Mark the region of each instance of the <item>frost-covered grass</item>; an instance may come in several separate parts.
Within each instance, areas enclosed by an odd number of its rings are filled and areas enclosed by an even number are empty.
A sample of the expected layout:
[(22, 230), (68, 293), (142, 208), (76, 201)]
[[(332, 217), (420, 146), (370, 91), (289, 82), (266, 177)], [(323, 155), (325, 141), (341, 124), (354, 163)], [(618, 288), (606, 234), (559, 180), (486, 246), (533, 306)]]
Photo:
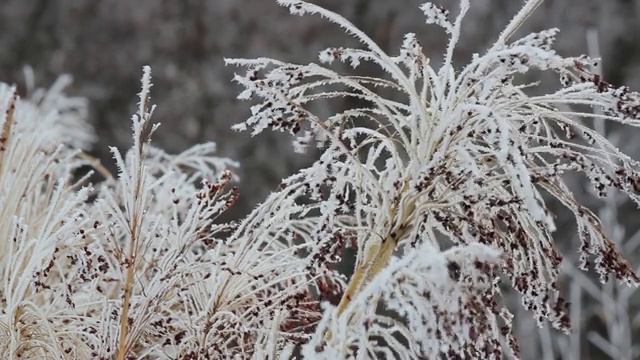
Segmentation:
[[(414, 34), (407, 34), (398, 54), (386, 54), (369, 37), (339, 15), (303, 1), (278, 0), (294, 14), (317, 14), (342, 27), (361, 42), (360, 49), (330, 48), (320, 54), (320, 62), (344, 61), (355, 67), (364, 61), (378, 65), (386, 77), (376, 78), (342, 74), (318, 64), (297, 65), (270, 59), (227, 59), (227, 63), (248, 69), (234, 79), (244, 88), (239, 98), (255, 100), (250, 117), (235, 127), (255, 135), (269, 128), (293, 133), (297, 152), (316, 145), (322, 153), (314, 164), (290, 176), (245, 218), (226, 223), (218, 219), (238, 198), (238, 189), (231, 186), (235, 161), (214, 157), (215, 144), (197, 145), (175, 156), (151, 146), (151, 137), (159, 127), (151, 124), (151, 70), (145, 66), (137, 113), (132, 118), (133, 146), (126, 152), (111, 148), (119, 174), (112, 175), (84, 151), (95, 137), (87, 123), (84, 101), (63, 96), (60, 85), (21, 100), (13, 87), (0, 86), (0, 107), (3, 115), (0, 143), (0, 353), (12, 358), (94, 359), (161, 358), (199, 359), (236, 358), (289, 358), (296, 349), (306, 358), (519, 358), (518, 342), (512, 333), (513, 316), (502, 300), (503, 286), (514, 288), (538, 322), (569, 332), (570, 320), (557, 283), (562, 257), (555, 245), (553, 217), (546, 204), (553, 197), (574, 214), (581, 242), (579, 266), (636, 286), (640, 280), (592, 212), (576, 201), (562, 177), (567, 172), (583, 173), (603, 198), (614, 188), (640, 204), (640, 164), (617, 149), (593, 128), (592, 121), (611, 121), (635, 127), (640, 126), (640, 94), (609, 84), (591, 71), (596, 59), (558, 56), (552, 49), (556, 28), (513, 40), (514, 33), (541, 1), (529, 0), (485, 53), (474, 55), (469, 64), (456, 69), (451, 62), (469, 0), (463, 0), (454, 19), (444, 8), (428, 3), (420, 6), (428, 23), (444, 28), (450, 39), (442, 64), (431, 64)], [(537, 83), (523, 84), (517, 80), (532, 70), (556, 73), (560, 81), (555, 92), (530, 96)], [(321, 119), (306, 108), (310, 103), (338, 98), (357, 99), (360, 105)], [(345, 248), (356, 249), (355, 273), (349, 279), (335, 269)], [(90, 174), (79, 176), (89, 166), (103, 179), (90, 184)]]

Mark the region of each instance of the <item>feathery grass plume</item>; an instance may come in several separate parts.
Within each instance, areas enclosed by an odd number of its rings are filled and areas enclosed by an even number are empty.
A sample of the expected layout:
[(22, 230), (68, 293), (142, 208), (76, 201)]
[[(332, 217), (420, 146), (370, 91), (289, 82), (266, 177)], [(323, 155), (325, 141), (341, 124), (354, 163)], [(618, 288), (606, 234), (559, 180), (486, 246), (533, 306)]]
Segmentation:
[(2, 131), (0, 138), (0, 277), (0, 354), (9, 358), (62, 358), (65, 350), (74, 348), (80, 353), (87, 353), (88, 347), (79, 335), (80, 329), (73, 324), (59, 328), (68, 318), (58, 310), (65, 308), (65, 299), (69, 299), (65, 278), (59, 278), (53, 283), (44, 283), (39, 280), (55, 270), (55, 259), (60, 250), (77, 242), (75, 229), (85, 223), (86, 214), (83, 207), (91, 189), (82, 185), (88, 178), (74, 179), (74, 173), (84, 162), (77, 157), (81, 146), (85, 146), (94, 136), (85, 121), (86, 104), (83, 99), (65, 97), (61, 91), (69, 80), (63, 77), (48, 91), (37, 91), (32, 98), (25, 100), (19, 99), (15, 88), (0, 83), (0, 122)]
[(216, 147), (212, 144), (198, 145), (174, 157), (151, 147), (148, 139), (155, 129), (149, 122), (153, 108), (149, 104), (150, 72), (145, 68), (138, 112), (133, 118), (134, 145), (123, 157), (117, 149), (112, 150), (120, 171), (117, 180), (103, 182), (97, 189), (97, 199), (89, 214), (94, 224), (82, 234), (91, 239), (83, 264), (99, 264), (97, 272), (85, 275), (99, 279), (86, 285), (84, 315), (93, 322), (88, 332), (97, 335), (91, 357), (106, 359), (113, 358), (246, 358), (265, 351), (281, 350), (304, 329), (309, 325), (298, 319), (318, 319), (319, 315), (305, 285), (308, 281), (299, 266), (288, 266), (291, 261), (301, 262), (290, 249), (278, 250), (242, 231), (251, 221), (240, 224), (218, 222), (218, 216), (236, 202), (239, 193), (235, 187), (229, 189), (233, 176), (228, 168), (238, 166), (234, 162), (211, 156)]
[[(238, 166), (235, 162), (213, 156), (215, 144), (197, 145), (175, 156), (150, 146), (149, 139), (157, 127), (150, 124), (152, 109), (149, 99), (150, 69), (145, 67), (138, 112), (133, 118), (133, 147), (124, 154), (112, 147), (119, 170), (117, 178), (106, 174), (104, 181), (88, 186), (90, 173), (77, 179), (80, 167), (96, 164), (81, 151), (94, 137), (85, 120), (84, 100), (65, 97), (57, 85), (47, 92), (37, 91), (30, 100), (19, 99), (14, 88), (0, 84), (1, 127), (0, 172), (0, 279), (0, 355), (11, 358), (69, 359), (192, 358), (249, 357), (292, 349), (292, 343), (306, 341), (320, 315), (307, 286), (306, 262), (293, 254), (293, 248), (275, 250), (244, 232), (231, 236), (237, 224), (220, 222), (217, 218), (237, 200), (238, 190), (229, 186), (234, 177), (228, 169)], [(239, 228), (254, 226), (255, 217), (240, 224)]]
[[(120, 173), (116, 177), (99, 168), (105, 180), (89, 185), (90, 173), (78, 178), (83, 166), (97, 166), (95, 160), (81, 151), (94, 136), (85, 120), (85, 101), (64, 96), (57, 85), (48, 92), (35, 92), (33, 99), (19, 100), (14, 88), (0, 84), (1, 127), (0, 146), (0, 237), (0, 279), (0, 355), (14, 358), (76, 359), (185, 358), (259, 358), (292, 353), (296, 345), (308, 341), (321, 314), (311, 285), (326, 288), (333, 286), (324, 272), (311, 274), (311, 260), (297, 255), (309, 247), (289, 230), (290, 220), (280, 207), (294, 213), (299, 210), (288, 197), (276, 193), (242, 222), (221, 222), (218, 217), (238, 200), (238, 189), (230, 185), (234, 176), (228, 169), (239, 166), (234, 161), (213, 156), (215, 144), (199, 144), (174, 156), (151, 146), (150, 139), (158, 125), (151, 125), (150, 69), (145, 66), (137, 113), (132, 117), (133, 145), (126, 153), (111, 149)], [(301, 218), (300, 227), (309, 230), (313, 222)], [(291, 239), (291, 243), (278, 242), (284, 238)]]
[[(542, 193), (563, 203), (575, 216), (582, 245), (580, 265), (585, 270), (592, 264), (604, 282), (609, 274), (630, 285), (638, 285), (640, 279), (604, 231), (598, 217), (576, 201), (561, 176), (569, 171), (583, 173), (602, 197), (609, 188), (619, 189), (640, 205), (640, 163), (619, 151), (588, 124), (596, 118), (637, 127), (640, 123), (640, 95), (624, 87), (615, 87), (590, 71), (597, 61), (586, 56), (561, 57), (552, 48), (558, 29), (550, 29), (512, 40), (514, 33), (541, 1), (529, 0), (485, 54), (475, 54), (468, 64), (456, 70), (451, 62), (469, 0), (461, 0), (458, 15), (451, 20), (448, 10), (428, 2), (420, 6), (428, 23), (443, 27), (450, 37), (443, 63), (434, 69), (413, 33), (406, 35), (398, 56), (387, 55), (373, 40), (340, 15), (300, 0), (277, 0), (294, 14), (317, 14), (342, 27), (364, 46), (358, 49), (336, 47), (320, 52), (320, 62), (344, 61), (356, 68), (363, 60), (378, 65), (386, 76), (380, 78), (341, 74), (317, 64), (298, 65), (271, 59), (226, 59), (227, 64), (246, 67), (246, 75), (237, 75), (234, 80), (245, 88), (239, 99), (260, 99), (251, 109), (251, 117), (234, 128), (257, 134), (269, 128), (293, 133), (297, 151), (314, 142), (322, 151), (318, 162), (283, 181), (279, 192), (266, 200), (273, 212), (260, 214), (274, 220), (261, 225), (260, 232), (305, 250), (311, 275), (322, 274), (331, 285), (327, 294), (342, 294), (339, 306), (327, 308), (317, 331), (305, 349), (305, 354), (321, 358), (378, 357), (405, 359), (446, 357), (485, 358), (519, 357), (517, 341), (511, 336), (511, 313), (502, 305), (498, 279), (505, 276), (540, 324), (547, 319), (557, 328), (569, 332), (567, 310), (556, 283), (562, 258), (553, 243), (554, 222)], [(557, 73), (561, 83), (556, 91), (538, 96), (526, 93), (538, 84), (519, 84), (519, 76), (533, 70)], [(322, 119), (306, 109), (311, 102), (338, 98), (356, 99), (365, 104)], [(339, 258), (340, 250), (351, 243), (357, 248), (355, 271), (348, 284), (328, 270)], [(380, 88), (395, 96), (381, 96)], [(376, 311), (383, 305), (391, 314)], [(391, 261), (392, 253), (399, 253), (399, 259)]]

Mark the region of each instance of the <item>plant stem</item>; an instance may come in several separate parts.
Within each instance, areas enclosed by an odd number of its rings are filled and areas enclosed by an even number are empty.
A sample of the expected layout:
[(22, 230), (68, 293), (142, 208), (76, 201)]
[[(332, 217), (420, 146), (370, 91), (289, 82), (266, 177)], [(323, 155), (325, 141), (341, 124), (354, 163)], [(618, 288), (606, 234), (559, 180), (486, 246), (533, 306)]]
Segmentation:
[(127, 275), (125, 280), (123, 300), (123, 306), (120, 319), (120, 333), (119, 337), (117, 359), (120, 360), (124, 360), (128, 349), (127, 348), (128, 320), (128, 316), (134, 279), (136, 256), (135, 248), (136, 250), (137, 228), (137, 216), (134, 216), (132, 223), (130, 227), (131, 239), (129, 253), (130, 256), (126, 258), (127, 271)]

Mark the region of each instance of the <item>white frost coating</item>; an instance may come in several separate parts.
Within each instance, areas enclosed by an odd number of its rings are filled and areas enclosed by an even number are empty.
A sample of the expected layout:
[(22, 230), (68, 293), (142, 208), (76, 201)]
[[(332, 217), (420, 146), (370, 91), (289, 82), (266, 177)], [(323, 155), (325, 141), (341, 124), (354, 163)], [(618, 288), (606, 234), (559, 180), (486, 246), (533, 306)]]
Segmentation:
[[(618, 188), (640, 205), (640, 165), (587, 125), (592, 119), (640, 127), (640, 94), (614, 87), (589, 71), (595, 62), (586, 57), (562, 57), (551, 49), (557, 30), (544, 31), (513, 41), (509, 38), (540, 1), (530, 0), (489, 51), (473, 56), (469, 64), (453, 67), (452, 58), (469, 1), (462, 0), (455, 20), (449, 21), (446, 10), (423, 4), (427, 21), (447, 28), (449, 40), (443, 64), (435, 69), (413, 35), (408, 33), (397, 55), (386, 54), (373, 40), (341, 16), (304, 1), (279, 1), (294, 14), (315, 13), (338, 25), (361, 42), (361, 49), (333, 47), (321, 54), (321, 61), (377, 64), (384, 75), (373, 77), (348, 75), (313, 63), (302, 65), (267, 59), (224, 59), (227, 64), (248, 68), (233, 79), (244, 88), (239, 97), (254, 101), (248, 119), (234, 128), (258, 134), (267, 129), (292, 133), (297, 151), (317, 146), (318, 160), (281, 181), (271, 194), (242, 220), (225, 222), (222, 214), (238, 200), (238, 189), (232, 186), (234, 162), (214, 157), (215, 145), (203, 143), (174, 156), (152, 146), (151, 71), (144, 67), (137, 114), (132, 117), (133, 145), (126, 153), (110, 147), (119, 173), (115, 177), (80, 150), (93, 135), (83, 116), (83, 100), (66, 98), (61, 92), (65, 77), (51, 91), (35, 91), (33, 99), (19, 100), (13, 88), (0, 84), (1, 132), (0, 143), (0, 240), (0, 337), (0, 353), (8, 357), (99, 358), (288, 358), (299, 345), (308, 358), (410, 359), (427, 358), (517, 359), (520, 355), (512, 327), (514, 317), (504, 305), (503, 288), (511, 286), (540, 325), (546, 321), (559, 330), (569, 332), (567, 304), (556, 287), (562, 260), (552, 236), (553, 218), (544, 201), (550, 197), (564, 204), (577, 218), (582, 268), (591, 262), (603, 280), (611, 274), (633, 286), (640, 281), (594, 214), (574, 199), (562, 176), (567, 170), (584, 174), (601, 197)], [(529, 71), (557, 72), (563, 83), (558, 90), (535, 96), (527, 95), (532, 84), (513, 82)], [(336, 100), (355, 107), (320, 116), (311, 111), (317, 101)], [(357, 262), (350, 279), (336, 269), (349, 248)], [(87, 188), (91, 173), (77, 179), (85, 165), (93, 165), (104, 179)]]

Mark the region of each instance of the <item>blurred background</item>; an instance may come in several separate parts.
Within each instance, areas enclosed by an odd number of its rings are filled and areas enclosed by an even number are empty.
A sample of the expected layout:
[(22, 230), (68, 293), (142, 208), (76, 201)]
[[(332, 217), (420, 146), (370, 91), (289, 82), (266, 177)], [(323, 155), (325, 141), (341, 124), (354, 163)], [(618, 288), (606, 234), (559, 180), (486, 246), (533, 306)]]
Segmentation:
[[(142, 65), (151, 65), (153, 72), (152, 102), (158, 105), (153, 119), (163, 124), (154, 139), (154, 144), (171, 152), (181, 151), (196, 143), (210, 141), (218, 143), (218, 155), (240, 161), (241, 199), (229, 216), (236, 218), (245, 214), (279, 184), (279, 180), (312, 160), (314, 153), (304, 156), (293, 153), (288, 135), (264, 133), (257, 137), (231, 131), (229, 126), (248, 117), (250, 103), (235, 100), (239, 88), (230, 82), (236, 69), (224, 66), (224, 57), (272, 57), (293, 62), (314, 62), (320, 50), (333, 45), (358, 46), (335, 26), (314, 17), (293, 16), (270, 0), (145, 0), (129, 1), (107, 0), (1, 0), (0, 10), (0, 81), (17, 84), (24, 96), (26, 89), (24, 66), (32, 67), (37, 86), (48, 87), (60, 73), (75, 77), (68, 93), (89, 98), (91, 119), (99, 138), (91, 152), (114, 171), (107, 146), (128, 147), (130, 143), (130, 115), (134, 113)], [(575, 270), (577, 243), (571, 221), (559, 212), (557, 240), (566, 257), (564, 294), (572, 304), (573, 335), (562, 336), (546, 327), (538, 329), (529, 315), (518, 309), (516, 297), (509, 305), (517, 313), (519, 337), (525, 359), (640, 359), (640, 293), (611, 282), (602, 286), (593, 275)], [(640, 91), (640, 0), (546, 0), (531, 19), (520, 31), (520, 35), (552, 27), (561, 28), (556, 49), (563, 55), (576, 55), (595, 51), (586, 38), (597, 36), (604, 80)], [(314, 0), (316, 4), (344, 15), (391, 53), (396, 53), (405, 32), (415, 32), (429, 56), (437, 63), (447, 40), (440, 28), (425, 25), (416, 0)], [(456, 61), (464, 64), (474, 52), (482, 52), (495, 38), (524, 2), (516, 0), (474, 0), (464, 23), (464, 34), (458, 46)], [(634, 265), (639, 265), (640, 223), (636, 207), (613, 193), (608, 201), (597, 201), (585, 184), (578, 179), (573, 182), (575, 193), (601, 216), (610, 233)], [(637, 158), (640, 154), (639, 131), (622, 131), (618, 128), (601, 126), (601, 130), (627, 152)], [(455, 12), (458, 1), (437, 1)], [(375, 73), (377, 69), (365, 67), (363, 71)]]

